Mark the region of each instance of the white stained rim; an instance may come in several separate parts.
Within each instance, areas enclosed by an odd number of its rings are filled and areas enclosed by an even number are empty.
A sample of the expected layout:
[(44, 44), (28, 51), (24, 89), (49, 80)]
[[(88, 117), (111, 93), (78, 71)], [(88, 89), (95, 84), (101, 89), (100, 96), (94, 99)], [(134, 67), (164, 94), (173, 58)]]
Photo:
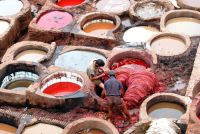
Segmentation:
[(1, 86), (1, 88), (6, 88), (6, 86), (7, 86), (15, 81), (22, 80), (29, 80), (34, 82), (35, 81), (40, 78), (39, 77), (38, 75), (31, 72), (22, 71), (18, 71), (20, 72), (16, 72), (8, 75), (3, 79)]

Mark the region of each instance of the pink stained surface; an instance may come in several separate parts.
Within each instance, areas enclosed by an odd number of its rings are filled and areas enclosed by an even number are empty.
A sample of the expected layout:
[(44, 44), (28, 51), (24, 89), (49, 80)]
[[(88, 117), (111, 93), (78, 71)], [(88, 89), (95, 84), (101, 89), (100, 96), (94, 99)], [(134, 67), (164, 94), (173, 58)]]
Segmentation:
[(41, 27), (46, 30), (59, 29), (63, 28), (71, 23), (72, 23), (73, 19), (72, 15), (66, 12), (60, 11), (51, 11), (49, 12), (48, 12), (42, 15), (37, 22), (37, 25)]

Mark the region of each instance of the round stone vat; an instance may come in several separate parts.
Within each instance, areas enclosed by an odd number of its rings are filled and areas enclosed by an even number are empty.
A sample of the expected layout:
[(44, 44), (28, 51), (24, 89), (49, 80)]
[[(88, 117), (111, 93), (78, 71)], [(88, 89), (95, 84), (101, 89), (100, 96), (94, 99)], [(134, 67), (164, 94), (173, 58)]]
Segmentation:
[(142, 1), (136, 2), (132, 4), (129, 10), (129, 14), (132, 19), (137, 20), (148, 21), (159, 20), (162, 15), (166, 12), (170, 10), (173, 10), (174, 8), (174, 7), (169, 1), (165, 0), (154, 0), (148, 1), (150, 0), (146, 0)]
[[(148, 120), (144, 121), (141, 121), (135, 124), (126, 131), (125, 130), (124, 134), (143, 134), (147, 133), (148, 129), (151, 127), (151, 123), (153, 123), (153, 121), (149, 121)], [(171, 121), (170, 125), (168, 123), (169, 122), (165, 122), (164, 122), (165, 124), (164, 125), (162, 124), (165, 128), (162, 129), (162, 131), (168, 129), (168, 130), (171, 129), (170, 133), (171, 132), (176, 132), (176, 134), (186, 133), (184, 132), (186, 132), (187, 124), (180, 123), (172, 121), (174, 122), (172, 123)], [(158, 127), (160, 125), (161, 125), (161, 123), (155, 125), (157, 126), (156, 128), (158, 128), (154, 130), (159, 130)], [(157, 120), (153, 120), (156, 122), (157, 122)], [(166, 124), (167, 123), (168, 126), (167, 127)], [(170, 128), (168, 127), (170, 126), (171, 127)], [(162, 122), (163, 124), (163, 120)], [(173, 129), (172, 127), (173, 125)]]
[(18, 14), (23, 8), (23, 2), (20, 0), (4, 0), (0, 1), (0, 16), (9, 16)]
[[(153, 23), (140, 23), (142, 24), (135, 25), (135, 26), (128, 29), (124, 32), (123, 38), (124, 42), (129, 42), (133, 43), (138, 42), (147, 42), (151, 37), (156, 35), (160, 32), (159, 30), (159, 26)], [(142, 35), (144, 36), (141, 36)]]
[(95, 118), (91, 118), (91, 117), (89, 118), (83, 118), (75, 121), (65, 127), (65, 128), (62, 134), (75, 134), (77, 133), (84, 134), (84, 131), (95, 132), (99, 134), (119, 134), (118, 130), (114, 127), (111, 123), (101, 119)]
[(63, 130), (62, 126), (58, 126), (53, 124), (49, 124), (40, 122), (33, 124), (25, 127), (22, 132), (21, 134), (62, 134)]
[(127, 12), (128, 12), (128, 10), (131, 4), (129, 0), (117, 0), (119, 1), (113, 0), (101, 0), (97, 2), (96, 5), (97, 11), (102, 12), (110, 13), (112, 14), (121, 15)]
[(32, 41), (21, 41), (23, 42), (19, 42), (13, 45), (8, 49), (7, 50), (3, 57), (1, 61), (4, 62), (6, 62), (14, 60), (19, 61), (26, 61), (37, 62), (37, 63), (46, 61), (50, 59), (51, 59), (55, 50), (56, 45), (55, 43), (49, 44), (44, 43), (40, 42)]
[(171, 93), (157, 93), (149, 97), (144, 101), (143, 102), (140, 108), (140, 112), (139, 117), (140, 120), (145, 120), (149, 119), (150, 120), (162, 118), (166, 118), (174, 120), (183, 120), (181, 121), (186, 122), (188, 121), (189, 113), (189, 107), (191, 102), (190, 98), (186, 97), (185, 97)]
[(48, 30), (54, 30), (65, 29), (70, 26), (71, 23), (72, 25), (73, 20), (73, 16), (69, 13), (64, 11), (54, 10), (50, 11), (48, 11), (39, 16), (39, 17), (36, 22), (36, 25), (43, 29)]
[(200, 10), (200, 1), (196, 0), (177, 0), (178, 4), (179, 6), (180, 4), (180, 7), (188, 9), (196, 10)]
[(10, 24), (8, 21), (4, 20), (0, 20), (0, 28), (1, 26), (0, 33), (0, 37), (1, 37), (6, 34), (9, 30)]
[(64, 72), (59, 72), (49, 75), (40, 82), (44, 84), (41, 85), (41, 92), (45, 94), (51, 95), (57, 97), (63, 97), (68, 96), (75, 93), (80, 91), (83, 86), (84, 82), (83, 78), (79, 74), (68, 72), (62, 71)]
[(20, 33), (19, 32), (24, 30), (25, 29), (26, 29), (32, 18), (31, 13), (31, 8), (30, 4), (28, 0), (1, 0), (0, 3), (0, 16), (6, 17), (11, 19), (11, 20), (15, 21), (15, 25), (17, 25), (16, 27), (16, 31), (15, 31), (12, 33), (13, 35), (16, 34), (15, 36), (16, 36)]
[(12, 115), (1, 112), (0, 115), (0, 133), (3, 134), (16, 134), (17, 128), (19, 124), (17, 122), (18, 120), (13, 116)]
[(48, 5), (44, 7), (46, 8), (41, 9), (40, 11), (35, 18), (33, 18), (29, 25), (29, 39), (31, 40), (44, 42), (51, 43), (49, 42), (54, 42), (61, 39), (61, 37), (66, 39), (64, 40), (67, 42), (68, 42), (70, 37), (70, 32), (72, 29), (74, 25), (75, 21), (74, 22), (74, 17), (72, 13), (66, 9), (61, 9), (61, 8), (46, 4)]
[(190, 48), (189, 50), (191, 43), (190, 38), (187, 36), (171, 33), (161, 33), (157, 35), (156, 35), (149, 40), (146, 45), (147, 49), (150, 51), (151, 51), (157, 55), (159, 59), (163, 59), (163, 60), (172, 58), (176, 58), (183, 57), (188, 55), (190, 51)]
[(109, 33), (107, 32), (111, 32), (111, 33), (117, 30), (120, 26), (120, 18), (114, 15), (108, 14), (107, 13), (93, 12), (94, 13), (89, 13), (82, 17), (81, 21), (80, 19), (79, 29), (80, 29), (85, 33), (87, 33), (96, 36), (105, 36)]
[(200, 34), (200, 13), (198, 11), (188, 10), (184, 9), (186, 10), (176, 10), (167, 12), (166, 14), (162, 16), (160, 23), (160, 25), (161, 31), (168, 32), (177, 33), (184, 34), (190, 36), (199, 36)]
[[(130, 64), (134, 64), (142, 66), (146, 68), (152, 67), (153, 65), (153, 61), (152, 57), (149, 53), (135, 50), (125, 50), (127, 51), (116, 52), (116, 53), (114, 52), (110, 55), (107, 61), (107, 65), (106, 66), (110, 69), (114, 69), (121, 66)], [(128, 60), (127, 62), (125, 61)]]
[(1, 72), (0, 77), (1, 82), (0, 83), (0, 92), (2, 95), (0, 98), (0, 103), (7, 103), (13, 105), (25, 105), (26, 101), (26, 91), (31, 84), (38, 80), (41, 75), (47, 71), (47, 69), (43, 66), (41, 64), (29, 62), (18, 62), (14, 61), (12, 62), (7, 62), (3, 64), (1, 64), (0, 68)]
[(196, 95), (193, 100), (190, 108), (190, 118), (191, 122), (199, 124), (200, 122), (200, 93), (196, 94)]
[(67, 108), (71, 108), (78, 105), (82, 103), (83, 101), (87, 96), (91, 89), (91, 84), (88, 79), (86, 75), (81, 73), (77, 72), (68, 71), (60, 69), (55, 69), (57, 70), (52, 70), (51, 73), (50, 73), (45, 76), (39, 81), (30, 87), (28, 91), (27, 90), (27, 94), (29, 101), (29, 103), (34, 106), (37, 106), (45, 108), (50, 108), (61, 107), (65, 105)]
[(67, 69), (80, 71), (85, 72), (86, 72), (87, 68), (91, 62), (95, 59), (101, 59), (105, 61), (106, 63), (106, 58), (108, 57), (109, 51), (108, 51), (101, 49), (91, 48), (87, 47), (83, 47), (79, 46), (80, 47), (75, 46), (71, 46), (69, 47), (65, 47), (61, 53), (55, 60), (54, 65), (60, 67)]
[(88, 0), (66, 0), (68, 1), (64, 0), (48, 0), (51, 2), (55, 4), (60, 7), (67, 8), (81, 6), (84, 4), (88, 2)]

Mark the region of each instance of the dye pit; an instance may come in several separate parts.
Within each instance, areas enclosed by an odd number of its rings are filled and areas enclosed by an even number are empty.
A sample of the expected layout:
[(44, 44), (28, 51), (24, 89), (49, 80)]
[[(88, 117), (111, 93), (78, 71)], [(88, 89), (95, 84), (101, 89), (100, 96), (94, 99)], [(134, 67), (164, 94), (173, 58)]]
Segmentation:
[(85, 24), (83, 27), (83, 31), (87, 33), (99, 35), (104, 35), (109, 31), (115, 28), (115, 25), (113, 21), (102, 19), (97, 19), (99, 20), (94, 20)]
[[(42, 15), (37, 22), (37, 25), (40, 27), (45, 29), (46, 30), (53, 30), (53, 29), (57, 30), (63, 28), (71, 23), (72, 23), (73, 19), (72, 15), (67, 12), (59, 11), (52, 11), (48, 12)], [(48, 25), (45, 24), (48, 22)]]
[(75, 133), (78, 134), (105, 134), (105, 133), (99, 130), (95, 129), (85, 129), (87, 130), (82, 130), (82, 131)]
[(0, 19), (0, 24), (1, 30), (0, 31), (0, 35), (3, 35), (8, 29), (10, 25), (7, 21), (1, 20)]
[(200, 31), (199, 33), (200, 27), (200, 20), (198, 19), (186, 17), (179, 17), (181, 18), (176, 18), (168, 20), (166, 24), (166, 29), (171, 32), (175, 32), (185, 34), (191, 36), (200, 35)]
[(86, 0), (66, 0), (68, 1), (64, 0), (59, 0), (61, 1), (56, 2), (57, 5), (63, 7), (67, 7), (76, 6), (81, 4)]
[(27, 61), (38, 62), (42, 59), (44, 58), (47, 53), (45, 51), (37, 50), (27, 50), (23, 51), (16, 55), (14, 59), (18, 61)]
[(164, 102), (160, 102), (160, 103), (155, 104), (148, 109), (148, 114), (150, 117), (157, 118), (172, 118), (179, 119), (185, 112), (184, 108), (181, 106), (177, 104), (173, 103)]
[(63, 129), (54, 125), (51, 125), (42, 123), (38, 123), (38, 124), (33, 125), (26, 128), (24, 130), (22, 133), (23, 134), (62, 134)]
[(13, 126), (7, 124), (1, 123), (0, 124), (0, 133), (3, 134), (15, 134), (17, 130), (17, 128)]
[[(91, 51), (75, 50), (71, 51), (70, 51), (63, 53), (57, 57), (55, 61), (55, 65), (61, 67), (72, 70), (74, 70), (86, 72), (87, 68), (88, 64), (89, 65), (92, 60), (97, 59), (103, 59), (101, 60), (106, 61), (105, 55), (104, 57), (102, 54)], [(66, 62), (63, 62), (64, 61)]]
[(18, 13), (22, 10), (23, 6), (23, 4), (21, 0), (1, 0), (0, 3), (0, 16), (9, 16), (14, 15)]
[[(59, 36), (54, 36), (54, 30), (61, 30), (68, 26), (74, 21), (79, 25), (78, 19), (87, 13), (99, 10), (97, 4), (100, 0), (95, 1), (91, 0), (87, 1), (80, 0), (68, 1), (61, 0), (55, 3), (61, 7), (56, 7), (50, 4), (44, 5), (40, 0), (29, 0), (32, 6), (39, 7), (38, 11), (34, 11), (36, 21), (36, 25), (44, 34), (49, 35), (44, 37), (53, 37), (53, 42), (57, 43), (55, 51), (50, 59), (45, 60), (42, 64), (49, 68), (49, 72), (45, 72), (43, 77), (32, 75), (26, 79), (22, 77), (14, 79), (15, 71), (7, 73), (2, 80), (1, 88), (10, 89), (14, 91), (25, 90), (32, 90), (27, 88), (35, 84), (42, 87), (37, 87), (42, 93), (43, 97), (47, 95), (54, 99), (59, 99), (64, 96), (69, 96), (89, 84), (77, 84), (76, 81), (68, 81), (56, 80), (61, 76), (56, 76), (45, 79), (47, 74), (56, 72), (51, 65), (54, 65), (68, 71), (73, 70), (73, 72), (80, 71), (85, 74), (87, 66), (94, 59), (102, 59), (107, 63), (107, 58), (119, 50), (110, 50), (119, 45), (123, 46), (127, 42), (147, 42), (153, 36), (162, 32), (158, 29), (150, 26), (138, 26), (134, 25), (142, 20), (132, 20), (127, 11), (119, 16), (122, 21), (121, 26), (118, 30), (113, 32), (115, 39), (113, 44), (113, 40), (106, 39), (117, 24), (110, 19), (103, 17), (88, 20), (82, 27), (83, 34), (77, 33), (72, 26), (73, 31), (69, 34), (65, 32)], [(189, 52), (183, 55), (179, 55), (182, 52), (186, 49), (181, 41), (175, 39), (178, 46), (171, 45), (174, 42), (167, 37), (163, 37), (164, 43), (158, 40), (157, 44), (162, 44), (163, 48), (160, 48), (161, 45), (156, 46), (157, 53), (165, 55), (168, 51), (175, 50), (169, 57), (160, 59), (158, 58), (158, 63), (153, 66), (146, 63), (146, 55), (145, 59), (129, 58), (123, 59), (113, 64), (112, 68), (117, 72), (117, 77), (123, 84), (125, 88), (125, 94), (123, 98), (131, 114), (132, 122), (128, 123), (125, 117), (120, 113), (118, 109), (113, 114), (115, 118), (112, 122), (121, 134), (122, 134), (136, 123), (141, 121), (139, 118), (139, 110), (140, 106), (145, 99), (155, 93), (160, 92), (165, 92), (187, 96), (186, 92), (190, 78), (193, 69), (193, 65), (200, 40), (199, 36), (191, 38), (191, 46)], [(104, 100), (96, 98), (90, 93), (81, 103), (70, 109), (64, 105), (54, 108), (44, 109), (36, 105), (32, 106), (29, 102), (24, 106), (16, 106), (4, 104), (0, 105), (0, 113), (9, 113), (19, 115), (15, 118), (20, 118), (24, 115), (28, 115), (41, 121), (45, 121), (53, 124), (49, 124), (41, 123), (32, 125), (24, 128), (22, 134), (41, 133), (50, 134), (51, 132), (61, 134), (64, 128), (70, 123), (84, 117), (91, 117), (100, 118), (104, 120), (108, 120), (108, 112)], [(200, 34), (199, 20), (194, 18), (186, 17), (179, 17), (167, 21), (166, 26), (169, 32), (179, 32), (191, 36)], [(163, 112), (167, 118), (175, 118), (179, 120), (180, 116), (187, 112), (185, 109), (175, 103), (164, 102), (154, 105), (148, 109), (149, 115), (153, 117), (152, 112), (156, 117), (160, 118)], [(147, 5), (143, 5), (137, 8), (137, 13), (145, 19), (155, 17), (159, 17), (167, 12), (168, 9), (159, 5), (154, 5), (154, 2)], [(22, 1), (17, 1), (16, 3), (11, 0), (0, 0), (0, 16), (7, 16), (14, 14), (13, 18), (15, 18), (15, 14), (20, 12), (23, 7)], [(22, 51), (18, 53), (14, 60), (21, 61), (26, 61), (37, 62), (48, 54), (39, 49), (36, 50)], [(98, 48), (103, 48), (109, 51), (108, 55), (86, 50), (63, 51), (65, 46), (75, 45), (88, 46)], [(36, 32), (35, 37), (43, 37), (41, 33), (37, 35), (37, 30), (29, 31), (28, 25), (26, 30), (21, 32), (19, 36), (15, 38), (15, 43), (24, 40), (28, 41), (31, 40), (30, 32)], [(2, 20), (0, 23), (1, 28), (0, 35), (4, 35), (5, 31), (8, 30), (10, 25)], [(143, 54), (147, 53), (143, 48), (131, 47), (132, 52), (135, 49)], [(5, 13), (5, 1), (9, 4), (14, 2), (16, 6), (7, 8)], [(44, 10), (48, 9), (48, 12), (41, 14), (38, 13)], [(105, 5), (102, 9), (110, 11)], [(102, 46), (99, 47), (97, 42), (101, 42)], [(100, 35), (107, 35), (102, 39)], [(160, 25), (158, 21), (153, 23)], [(186, 120), (186, 125), (190, 124)], [(54, 124), (56, 122), (62, 126)], [(3, 125), (3, 129), (8, 127)], [(102, 132), (92, 132), (100, 134)], [(177, 59), (176, 54), (180, 56)], [(117, 4), (113, 0), (112, 3)], [(95, 34), (95, 38), (91, 37)], [(51, 42), (46, 42), (50, 45)], [(1, 8), (2, 4), (4, 8)], [(53, 102), (52, 100), (48, 102)]]

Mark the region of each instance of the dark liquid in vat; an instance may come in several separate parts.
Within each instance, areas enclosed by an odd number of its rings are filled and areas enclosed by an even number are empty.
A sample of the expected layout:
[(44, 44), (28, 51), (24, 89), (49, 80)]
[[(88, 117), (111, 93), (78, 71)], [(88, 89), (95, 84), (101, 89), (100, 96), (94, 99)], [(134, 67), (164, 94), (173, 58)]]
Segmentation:
[(178, 119), (185, 113), (185, 109), (182, 106), (175, 103), (161, 102), (156, 104), (155, 104), (150, 107), (147, 111), (148, 111), (148, 115), (153, 118), (173, 118)]
[(10, 84), (6, 87), (6, 89), (19, 90), (26, 90), (33, 82), (34, 81), (26, 80), (17, 80), (19, 81), (15, 81)]

